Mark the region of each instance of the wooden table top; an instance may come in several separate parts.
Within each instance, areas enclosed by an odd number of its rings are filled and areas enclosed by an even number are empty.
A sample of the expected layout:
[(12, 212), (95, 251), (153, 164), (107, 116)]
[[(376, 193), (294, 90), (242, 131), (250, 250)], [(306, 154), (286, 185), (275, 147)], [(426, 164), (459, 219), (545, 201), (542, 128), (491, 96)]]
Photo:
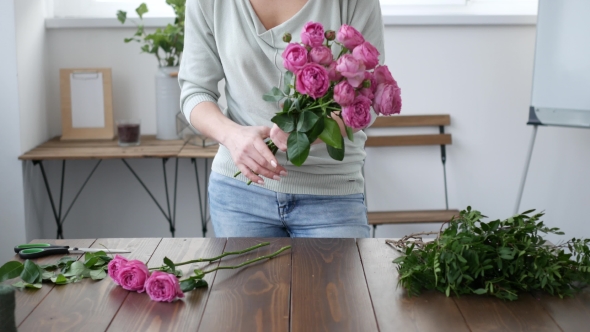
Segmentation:
[(62, 140), (58, 137), (52, 139), (19, 156), (19, 160), (57, 160), (102, 159), (139, 158), (210, 158), (214, 157), (217, 150), (217, 146), (204, 148), (186, 143), (181, 140), (159, 140), (153, 135), (141, 136), (140, 145), (136, 146), (120, 147), (116, 138), (112, 140)]
[[(239, 250), (269, 240), (271, 245), (237, 257), (225, 257), (220, 264), (232, 265), (276, 251), (283, 246), (291, 244), (293, 248), (272, 259), (234, 270), (220, 270), (205, 277), (210, 287), (187, 293), (185, 298), (171, 303), (152, 302), (147, 295), (126, 291), (108, 279), (97, 282), (89, 280), (63, 286), (44, 284), (41, 290), (17, 291), (16, 319), (20, 331), (267, 331), (543, 331), (584, 331), (590, 321), (590, 292), (585, 292), (574, 298), (562, 299), (545, 295), (532, 296), (524, 293), (518, 301), (508, 302), (485, 296), (464, 296), (460, 298), (447, 298), (443, 294), (430, 292), (409, 298), (403, 289), (397, 287), (397, 272), (392, 260), (399, 255), (380, 239), (324, 239), (186, 238), (155, 238), (127, 239), (46, 240), (37, 241), (76, 246), (105, 247), (131, 250), (127, 257), (146, 261), (150, 267), (161, 265), (165, 256), (176, 262), (203, 257), (213, 257), (225, 251)], [(182, 266), (184, 274), (196, 268), (213, 268), (219, 263)], [(39, 258), (38, 263), (55, 262), (59, 257)]]

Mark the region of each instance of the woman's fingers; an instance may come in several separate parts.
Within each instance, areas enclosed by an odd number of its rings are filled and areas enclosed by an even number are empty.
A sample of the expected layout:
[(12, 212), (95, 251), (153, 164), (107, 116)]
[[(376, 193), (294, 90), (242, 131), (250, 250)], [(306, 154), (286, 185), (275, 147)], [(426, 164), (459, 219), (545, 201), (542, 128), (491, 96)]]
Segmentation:
[(257, 183), (261, 185), (265, 184), (264, 183), (263, 179), (254, 173), (250, 168), (243, 164), (238, 164), (237, 166), (243, 175), (251, 181)]
[(288, 134), (280, 129), (275, 123), (270, 131), (270, 136), (273, 141), (279, 150), (283, 151), (283, 152), (287, 150), (287, 142), (289, 134)]

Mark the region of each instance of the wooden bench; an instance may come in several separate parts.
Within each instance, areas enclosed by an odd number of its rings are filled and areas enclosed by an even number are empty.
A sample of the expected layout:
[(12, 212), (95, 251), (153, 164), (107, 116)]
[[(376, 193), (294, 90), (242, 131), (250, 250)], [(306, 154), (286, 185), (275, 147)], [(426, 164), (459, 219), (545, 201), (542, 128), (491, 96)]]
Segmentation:
[(429, 127), (434, 126), (439, 127), (439, 134), (417, 135), (375, 136), (368, 136), (365, 146), (366, 148), (377, 147), (412, 146), (433, 145), (440, 145), (441, 151), (441, 158), (443, 169), (446, 210), (394, 211), (368, 212), (368, 223), (373, 226), (373, 235), (374, 237), (377, 225), (392, 224), (435, 223), (446, 222), (455, 216), (459, 215), (459, 211), (455, 209), (449, 209), (448, 204), (447, 182), (446, 177), (446, 145), (452, 144), (452, 139), (451, 134), (445, 133), (445, 126), (450, 125), (450, 115), (446, 114), (440, 114), (438, 115), (423, 115), (379, 117), (370, 128), (415, 127)]

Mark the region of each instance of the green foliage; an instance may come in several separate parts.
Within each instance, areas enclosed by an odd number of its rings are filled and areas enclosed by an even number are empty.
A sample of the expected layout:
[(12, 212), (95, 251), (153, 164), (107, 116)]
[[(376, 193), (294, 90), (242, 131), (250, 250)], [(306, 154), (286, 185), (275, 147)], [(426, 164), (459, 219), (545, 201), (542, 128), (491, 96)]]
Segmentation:
[[(181, 58), (184, 46), (185, 0), (166, 0), (166, 3), (172, 7), (175, 13), (175, 20), (173, 24), (169, 24), (164, 28), (158, 28), (153, 32), (148, 34), (144, 28), (143, 19), (143, 15), (148, 12), (148, 6), (144, 3), (140, 4), (135, 11), (139, 17), (139, 24), (136, 24), (137, 30), (132, 37), (124, 39), (125, 44), (134, 41), (144, 44), (140, 48), (142, 52), (155, 55), (158, 61), (159, 66), (165, 67), (178, 66)], [(127, 19), (127, 13), (123, 11), (117, 11), (117, 18), (123, 25)]]
[[(21, 281), (16, 282), (11, 286), (22, 289), (27, 288), (37, 289), (41, 288), (42, 282), (50, 282), (61, 285), (79, 281), (85, 278), (90, 278), (94, 280), (103, 280), (107, 275), (108, 262), (112, 259), (103, 250), (95, 253), (86, 253), (84, 257), (84, 261), (78, 261), (76, 257), (68, 256), (64, 256), (52, 264), (45, 264), (39, 265), (30, 260), (26, 260), (22, 263), (17, 261), (9, 261), (0, 268), (0, 282), (2, 281), (20, 277)], [(59, 273), (54, 273), (58, 269)]]
[(541, 290), (560, 297), (572, 295), (590, 282), (590, 239), (573, 239), (558, 245), (553, 245), (545, 241), (541, 233), (563, 235), (558, 228), (547, 228), (540, 219), (544, 213), (530, 215), (534, 210), (528, 211), (504, 220), (480, 221), (485, 216), (469, 207), (457, 217), (448, 222), (448, 227), (438, 233), (438, 237), (432, 242), (422, 242), (421, 236), (429, 233), (412, 234), (397, 241), (387, 241), (404, 254), (392, 262), (398, 264), (399, 279), (398, 283), (406, 289), (410, 295), (417, 295), (424, 290), (437, 290), (445, 293), (448, 297), (452, 293), (458, 296), (465, 294), (487, 294), (508, 300), (516, 300), (519, 293)]

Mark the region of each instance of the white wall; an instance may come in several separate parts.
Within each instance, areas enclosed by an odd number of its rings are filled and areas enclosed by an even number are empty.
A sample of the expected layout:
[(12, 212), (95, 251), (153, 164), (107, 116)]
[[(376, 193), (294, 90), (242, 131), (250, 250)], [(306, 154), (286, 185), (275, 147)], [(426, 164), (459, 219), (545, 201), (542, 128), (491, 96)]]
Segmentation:
[[(15, 2), (16, 47), (20, 114), (20, 138), (21, 152), (27, 151), (50, 138), (49, 133), (46, 93), (46, 79), (47, 57), (46, 36), (44, 22), (46, 0), (20, 0)], [(27, 239), (39, 238), (43, 235), (41, 231), (42, 220), (46, 219), (42, 213), (48, 202), (39, 169), (30, 163), (23, 163), (24, 181), (24, 195)]]
[[(526, 126), (531, 87), (535, 32), (534, 26), (387, 26), (386, 31), (386, 60), (402, 87), (404, 102), (403, 114), (450, 113), (453, 123), (448, 129), (453, 135), (454, 143), (448, 150), (449, 206), (462, 209), (470, 204), (492, 218), (504, 218), (512, 214), (532, 128)], [(123, 29), (52, 29), (47, 31), (48, 63), (47, 89), (49, 131), (52, 136), (60, 134), (59, 113), (58, 69), (68, 67), (113, 67), (114, 107), (115, 116), (132, 116), (142, 118), (142, 132), (155, 134), (154, 79), (156, 62), (151, 56), (139, 53), (138, 44), (123, 44), (123, 38), (130, 36), (134, 31)], [(590, 160), (590, 131), (560, 128), (540, 128), (521, 210), (535, 208), (547, 211), (546, 223), (563, 228), (569, 236), (590, 236), (584, 212), (590, 195), (590, 178), (586, 166)], [(106, 161), (99, 169), (72, 211), (65, 226), (66, 237), (135, 236), (168, 236), (167, 228), (160, 213), (120, 161)], [(442, 173), (438, 147), (418, 147), (414, 148), (386, 148), (369, 150), (366, 170), (369, 210), (444, 208)], [(178, 210), (179, 236), (197, 236), (201, 233), (197, 223), (196, 187), (190, 163), (185, 160), (181, 162)], [(163, 203), (161, 166), (158, 160), (131, 161)], [(68, 163), (65, 202), (69, 201), (92, 166), (91, 162), (80, 161)], [(409, 232), (431, 227), (386, 226), (378, 229), (377, 237), (399, 236)], [(44, 235), (52, 238), (55, 230), (49, 209), (45, 208)], [(59, 165), (55, 162), (50, 165), (53, 186), (58, 184)]]
[(20, 162), (17, 159), (21, 151), (20, 138), (19, 106), (18, 89), (15, 20), (14, 0), (0, 1), (0, 38), (3, 42), (3, 46), (0, 51), (0, 104), (2, 108), (2, 121), (0, 121), (0, 209), (1, 213), (0, 224), (0, 265), (13, 257), (12, 247), (25, 241), (23, 185), (23, 176)]

